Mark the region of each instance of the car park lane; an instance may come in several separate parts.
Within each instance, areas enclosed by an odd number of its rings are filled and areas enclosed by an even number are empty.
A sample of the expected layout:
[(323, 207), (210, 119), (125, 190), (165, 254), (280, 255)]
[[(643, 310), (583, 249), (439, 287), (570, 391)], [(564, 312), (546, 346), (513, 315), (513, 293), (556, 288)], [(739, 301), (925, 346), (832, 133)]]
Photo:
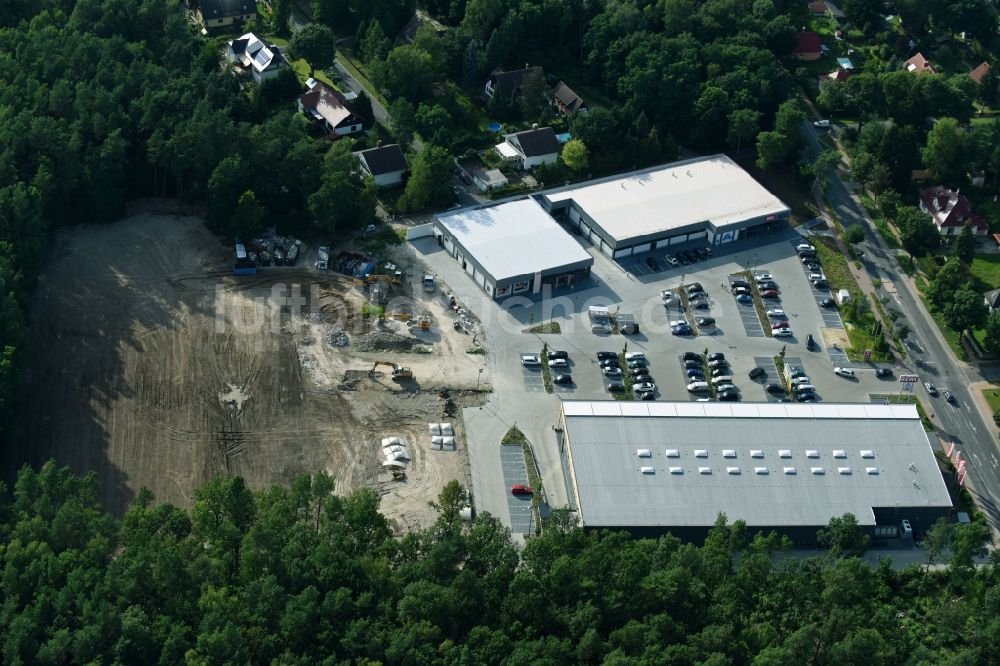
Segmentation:
[(501, 446), (500, 451), (503, 474), (507, 497), (507, 503), (510, 516), (512, 533), (530, 534), (532, 530), (532, 497), (528, 495), (512, 495), (511, 488), (515, 484), (529, 485), (525, 459), (522, 449), (518, 446)]

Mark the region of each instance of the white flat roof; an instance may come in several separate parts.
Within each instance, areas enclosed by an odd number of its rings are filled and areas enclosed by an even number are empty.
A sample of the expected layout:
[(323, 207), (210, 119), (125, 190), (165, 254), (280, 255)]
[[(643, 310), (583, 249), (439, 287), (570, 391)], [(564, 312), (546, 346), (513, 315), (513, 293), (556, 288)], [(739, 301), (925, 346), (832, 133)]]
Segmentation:
[(459, 211), (449, 214), (438, 215), (437, 220), (474, 258), (494, 279), (499, 280), (535, 273), (572, 264), (583, 266), (593, 264), (593, 259), (576, 240), (556, 223), (535, 200), (529, 198), (506, 203)]
[[(861, 525), (875, 525), (875, 509), (898, 508), (903, 519), (907, 508), (945, 510), (952, 504), (929, 441), (914, 405), (755, 403), (651, 403), (604, 401), (563, 401), (566, 432), (581, 516), (586, 527), (704, 527), (712, 525), (720, 511), (731, 521), (742, 519), (751, 527), (823, 526), (833, 517), (852, 512)], [(651, 456), (638, 458), (639, 449), (651, 451)], [(653, 469), (640, 474), (641, 466)]]
[(619, 240), (652, 235), (706, 221), (720, 229), (762, 216), (781, 214), (790, 209), (726, 155), (720, 154), (660, 166), (620, 176), (610, 177), (544, 193), (546, 199), (553, 203), (571, 199), (614, 239)]

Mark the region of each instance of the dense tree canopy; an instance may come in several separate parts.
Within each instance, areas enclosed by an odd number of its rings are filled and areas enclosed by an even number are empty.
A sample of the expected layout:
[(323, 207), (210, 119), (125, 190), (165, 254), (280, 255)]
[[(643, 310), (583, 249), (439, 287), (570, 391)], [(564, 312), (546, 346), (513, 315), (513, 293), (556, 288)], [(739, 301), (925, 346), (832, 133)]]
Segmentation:
[(871, 567), (848, 554), (865, 549), (850, 515), (833, 521), (826, 531), (833, 549), (824, 556), (805, 559), (771, 556), (783, 547), (776, 537), (748, 537), (743, 525), (719, 522), (702, 547), (667, 537), (637, 540), (622, 533), (585, 534), (560, 518), (519, 550), (507, 529), (487, 514), (468, 524), (456, 517), (465, 495), (456, 483), (444, 488), (436, 504), (440, 519), (427, 530), (394, 539), (372, 490), (364, 489), (343, 497), (332, 494), (333, 479), (322, 474), (298, 479), (291, 486), (252, 493), (239, 478), (216, 479), (196, 491), (190, 512), (157, 503), (144, 491), (120, 522), (100, 511), (96, 477), (79, 478), (51, 463), (36, 471), (22, 470), (12, 497), (0, 499), (0, 534), (4, 612), (0, 616), (3, 662), (182, 663), (330, 663), (456, 664), (595, 663), (639, 664), (752, 663), (758, 664), (991, 663), (1000, 659), (1000, 616), (995, 609), (1000, 571), (996, 561), (977, 570), (971, 566), (988, 536), (982, 523), (947, 525), (929, 535), (928, 559), (950, 563), (943, 572)]

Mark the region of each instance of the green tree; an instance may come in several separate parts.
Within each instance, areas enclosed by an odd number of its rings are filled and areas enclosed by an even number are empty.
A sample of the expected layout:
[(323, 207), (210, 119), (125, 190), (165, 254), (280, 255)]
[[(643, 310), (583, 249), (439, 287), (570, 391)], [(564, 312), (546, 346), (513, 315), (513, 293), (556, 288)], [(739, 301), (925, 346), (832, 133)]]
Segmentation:
[(760, 132), (757, 137), (757, 154), (758, 152), (757, 166), (762, 169), (767, 170), (784, 163), (788, 153), (788, 143), (785, 137), (781, 133), (774, 131), (768, 131), (764, 132)]
[(336, 55), (335, 46), (335, 37), (332, 31), (325, 25), (318, 23), (310, 23), (297, 32), (293, 37), (290, 44), (290, 51), (293, 58), (306, 60), (309, 64), (310, 78), (314, 75), (316, 69), (328, 69), (333, 63)]
[(952, 293), (949, 300), (942, 308), (942, 315), (948, 326), (959, 333), (959, 341), (967, 330), (983, 327), (986, 320), (988, 311), (981, 295), (966, 286)]
[(253, 238), (263, 230), (263, 224), (266, 217), (266, 210), (261, 206), (252, 190), (247, 190), (239, 197), (236, 207), (233, 211), (230, 220), (230, 230), (233, 236), (241, 240), (247, 240)]
[(959, 183), (964, 179), (965, 169), (965, 135), (954, 118), (940, 118), (928, 134), (927, 139), (927, 144), (922, 154), (924, 164), (937, 180), (947, 183), (955, 184)]
[(855, 515), (846, 512), (843, 516), (836, 516), (832, 517), (825, 528), (817, 533), (820, 544), (828, 549), (829, 554), (834, 558), (847, 557), (859, 557), (867, 551), (870, 538), (858, 524)]
[(927, 292), (928, 299), (936, 308), (941, 309), (950, 301), (954, 293), (965, 286), (968, 280), (968, 268), (955, 257), (951, 257), (945, 263), (930, 282)]
[(386, 90), (392, 98), (403, 97), (415, 103), (430, 98), (432, 85), (437, 80), (438, 70), (429, 53), (413, 45), (403, 45), (392, 49), (384, 61), (372, 65), (372, 72), (380, 86)]
[(984, 325), (985, 333), (985, 337), (984, 341), (987, 348), (991, 351), (1000, 351), (1000, 310), (989, 312)]
[(546, 95), (546, 85), (541, 67), (526, 75), (522, 81), (520, 102), (523, 115), (525, 119), (536, 119), (543, 115), (548, 109), (548, 99)]
[(367, 64), (385, 59), (392, 47), (392, 43), (388, 38), (378, 20), (372, 20), (368, 25), (366, 33), (360, 43), (359, 48), (360, 55)]
[(424, 140), (432, 144), (442, 146), (450, 145), (452, 130), (454, 122), (447, 110), (438, 104), (421, 103), (417, 109), (415, 117), (416, 126)]
[(561, 157), (563, 161), (574, 173), (578, 174), (588, 167), (589, 159), (589, 152), (585, 143), (579, 139), (570, 139), (563, 147)]
[(865, 235), (864, 230), (861, 225), (856, 224), (847, 227), (843, 234), (843, 239), (852, 245), (855, 245), (865, 240)]
[(880, 7), (880, 3), (867, 0), (843, 0), (840, 6), (846, 17), (850, 22), (856, 25), (861, 29), (867, 32), (881, 26), (883, 20)]
[(411, 166), (411, 174), (402, 197), (402, 203), (408, 211), (420, 211), (432, 206), (440, 206), (449, 203), (454, 197), (449, 180), (454, 163), (448, 151), (438, 146), (427, 145), (416, 157)]
[(292, 0), (272, 0), (273, 16), (274, 24), (276, 32), (280, 35), (288, 35), (290, 30), (289, 25), (291, 14), (291, 6)]
[(397, 97), (389, 106), (388, 111), (391, 122), (393, 135), (397, 142), (404, 146), (408, 146), (412, 140), (417, 127), (416, 118), (416, 112), (413, 104), (403, 97)]
[(896, 226), (899, 231), (901, 246), (912, 256), (922, 256), (940, 243), (940, 236), (930, 216), (913, 206), (904, 206), (897, 209)]
[(759, 131), (760, 112), (750, 108), (741, 108), (730, 112), (728, 119), (727, 142), (730, 147), (740, 150), (744, 144), (752, 141)]
[(960, 233), (954, 242), (953, 251), (953, 256), (957, 257), (963, 264), (970, 265), (975, 255), (976, 243), (971, 221), (966, 221)]

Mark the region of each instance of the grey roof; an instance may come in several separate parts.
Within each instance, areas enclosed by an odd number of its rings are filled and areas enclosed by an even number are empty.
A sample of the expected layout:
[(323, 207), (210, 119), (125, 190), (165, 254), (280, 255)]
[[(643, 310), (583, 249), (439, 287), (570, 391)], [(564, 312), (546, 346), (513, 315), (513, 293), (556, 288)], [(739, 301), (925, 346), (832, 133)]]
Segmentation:
[(359, 151), (358, 156), (367, 164), (369, 172), (374, 176), (407, 170), (407, 164), (403, 153), (398, 143), (390, 145)]
[[(591, 527), (668, 527), (711, 526), (720, 512), (758, 527), (823, 526), (831, 517), (853, 512), (861, 525), (875, 525), (873, 507), (951, 507), (950, 498), (916, 410), (913, 405), (753, 403), (643, 403), (567, 401), (563, 403), (572, 469), (583, 525)], [(639, 449), (649, 449), (649, 458), (636, 455)]]
[(508, 136), (515, 139), (520, 146), (522, 154), (526, 157), (536, 157), (560, 152), (560, 145), (556, 136), (551, 127), (544, 127), (514, 133)]
[(553, 97), (557, 100), (570, 112), (574, 112), (580, 109), (583, 105), (583, 100), (570, 88), (563, 81), (559, 81), (553, 92)]
[(494, 87), (496, 91), (506, 94), (510, 94), (519, 91), (525, 78), (530, 74), (537, 72), (542, 73), (542, 68), (538, 66), (515, 70), (507, 71), (495, 71), (491, 77), (494, 82)]
[(256, 13), (256, 8), (254, 0), (200, 0), (200, 5), (202, 16), (206, 19), (217, 19)]
[(984, 296), (985, 300), (989, 306), (995, 309), (1000, 308), (1000, 289), (987, 292)]

